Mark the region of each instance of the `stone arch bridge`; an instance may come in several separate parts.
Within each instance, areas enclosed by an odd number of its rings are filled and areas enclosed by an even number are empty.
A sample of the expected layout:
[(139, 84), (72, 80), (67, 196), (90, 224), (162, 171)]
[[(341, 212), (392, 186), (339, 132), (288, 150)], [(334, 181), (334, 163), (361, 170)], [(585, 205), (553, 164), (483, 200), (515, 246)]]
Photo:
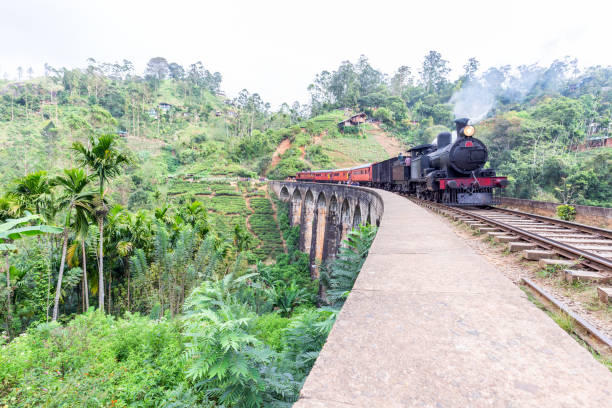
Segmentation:
[[(536, 307), (518, 287), (442, 219), (405, 198), (387, 191), (330, 184), (283, 182), (271, 182), (272, 189), (290, 205), (291, 224), (301, 224), (300, 247), (311, 255), (312, 265), (335, 255), (339, 243), (351, 227), (367, 222), (380, 226), (364, 264), (300, 393), (296, 408), (387, 407), (556, 407), (609, 406), (612, 396), (612, 374), (547, 315)], [(319, 271), (314, 267), (310, 270), (315, 278)]]
[(358, 225), (365, 224), (379, 225), (383, 212), (383, 203), (379, 194), (368, 189), (343, 185), (296, 182), (271, 181), (270, 186), (280, 199), (289, 203), (289, 216), (291, 225), (300, 225), (300, 250), (310, 254), (311, 272), (314, 278), (318, 278), (318, 264), (334, 256), (342, 240), (346, 238), (349, 231)]

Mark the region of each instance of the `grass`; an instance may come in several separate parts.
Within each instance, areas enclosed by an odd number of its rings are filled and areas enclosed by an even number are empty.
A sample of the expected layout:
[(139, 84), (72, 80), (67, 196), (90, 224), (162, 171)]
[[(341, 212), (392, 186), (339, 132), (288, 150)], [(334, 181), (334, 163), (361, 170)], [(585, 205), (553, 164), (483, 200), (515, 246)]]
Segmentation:
[(558, 313), (548, 311), (550, 316), (561, 328), (569, 334), (573, 333), (574, 326), (574, 322), (572, 318), (567, 314), (562, 312)]
[(529, 288), (523, 285), (519, 285), (520, 289), (527, 295), (528, 300), (541, 310), (548, 314), (560, 327), (574, 338), (577, 342), (588, 350), (596, 360), (602, 364), (612, 372), (612, 360), (600, 355), (600, 354), (574, 333), (574, 321), (570, 316), (562, 312), (555, 312), (551, 311), (541, 302), (535, 297)]
[(564, 269), (564, 267), (560, 265), (548, 265), (546, 268), (538, 270), (537, 273), (539, 277), (544, 278), (549, 278), (558, 276), (560, 272)]
[(550, 311), (538, 298), (536, 298), (528, 287), (523, 285), (519, 285), (520, 289), (527, 295), (528, 300), (538, 307), (541, 310), (545, 312), (566, 332), (571, 334), (573, 331), (573, 319), (567, 314), (562, 312), (558, 313)]
[(595, 290), (592, 295), (590, 301), (584, 302), (584, 304), (587, 310), (592, 311), (598, 311), (604, 309), (604, 304), (600, 300), (597, 294), (596, 290)]
[(495, 238), (491, 236), (490, 236), (486, 238), (486, 240), (491, 246), (495, 247), (501, 244), (493, 239)]

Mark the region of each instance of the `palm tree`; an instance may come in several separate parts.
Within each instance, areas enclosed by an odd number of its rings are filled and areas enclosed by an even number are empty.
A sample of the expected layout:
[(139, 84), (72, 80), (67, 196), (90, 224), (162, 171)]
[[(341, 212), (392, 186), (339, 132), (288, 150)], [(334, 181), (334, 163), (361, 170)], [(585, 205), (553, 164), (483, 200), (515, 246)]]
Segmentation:
[(49, 180), (45, 171), (38, 171), (38, 172), (27, 174), (26, 176), (16, 179), (13, 185), (9, 190), (8, 194), (14, 199), (18, 206), (20, 212), (27, 210), (35, 211), (36, 214), (40, 214), (41, 206), (46, 200), (51, 191), (50, 190)]
[(72, 149), (81, 154), (79, 160), (82, 164), (90, 167), (96, 173), (99, 183), (99, 196), (94, 199), (94, 215), (98, 222), (99, 234), (99, 258), (98, 263), (99, 283), (98, 287), (99, 301), (99, 309), (104, 311), (104, 296), (103, 257), (104, 253), (103, 246), (103, 227), (105, 218), (108, 212), (108, 207), (104, 200), (104, 185), (114, 177), (120, 174), (122, 168), (131, 161), (127, 155), (120, 152), (116, 147), (116, 136), (108, 134), (99, 136), (97, 139), (92, 137), (90, 139), (91, 148), (85, 147), (82, 143), (78, 142), (73, 143)]
[(58, 315), (59, 303), (66, 257), (68, 238), (71, 222), (72, 211), (75, 210), (76, 225), (82, 227), (87, 221), (87, 213), (91, 212), (92, 208), (94, 193), (90, 191), (84, 191), (91, 180), (82, 169), (64, 169), (64, 175), (57, 176), (52, 180), (52, 184), (63, 187), (63, 194), (59, 200), (58, 207), (66, 210), (63, 238), (61, 261), (56, 290), (52, 320), (56, 322)]
[(0, 221), (3, 221), (17, 214), (17, 205), (8, 195), (4, 197), (0, 197)]
[[(70, 266), (78, 266), (79, 263), (78, 258), (80, 252), (83, 274), (82, 289), (83, 287), (83, 312), (86, 312), (89, 308), (89, 289), (87, 269), (87, 257), (86, 246), (89, 235), (90, 220), (89, 217), (80, 217), (82, 218), (77, 218), (73, 224), (73, 229), (77, 232), (76, 237), (72, 245), (69, 246), (67, 253), (67, 259)], [(90, 212), (88, 215), (93, 216)]]

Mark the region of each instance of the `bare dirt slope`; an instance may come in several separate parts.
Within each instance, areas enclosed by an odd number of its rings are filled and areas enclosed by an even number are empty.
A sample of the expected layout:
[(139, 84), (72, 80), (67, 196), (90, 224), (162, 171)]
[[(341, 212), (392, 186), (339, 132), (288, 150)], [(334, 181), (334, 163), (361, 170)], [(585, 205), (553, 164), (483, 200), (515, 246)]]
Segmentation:
[(377, 124), (373, 124), (371, 130), (369, 130), (369, 133), (374, 136), (375, 140), (382, 146), (389, 155), (393, 156), (405, 150), (405, 148), (400, 141), (384, 132)]
[(291, 141), (288, 139), (284, 139), (279, 145), (275, 151), (273, 155), (271, 163), (269, 167), (271, 169), (275, 167), (280, 161), (280, 156), (286, 152), (291, 146)]

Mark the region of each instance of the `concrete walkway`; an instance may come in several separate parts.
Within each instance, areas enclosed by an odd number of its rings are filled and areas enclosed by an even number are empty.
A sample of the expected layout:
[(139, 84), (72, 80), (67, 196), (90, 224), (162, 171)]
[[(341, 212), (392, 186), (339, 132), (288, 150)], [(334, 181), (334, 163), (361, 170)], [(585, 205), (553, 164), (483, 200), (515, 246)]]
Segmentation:
[(305, 383), (295, 407), (385, 407), (612, 407), (612, 374), (545, 314), (528, 301), (526, 295), (500, 272), (458, 238), (442, 220), (406, 199), (390, 193), (378, 191), (384, 199), (384, 214), (378, 234), (353, 290), (343, 308), (322, 351)]

